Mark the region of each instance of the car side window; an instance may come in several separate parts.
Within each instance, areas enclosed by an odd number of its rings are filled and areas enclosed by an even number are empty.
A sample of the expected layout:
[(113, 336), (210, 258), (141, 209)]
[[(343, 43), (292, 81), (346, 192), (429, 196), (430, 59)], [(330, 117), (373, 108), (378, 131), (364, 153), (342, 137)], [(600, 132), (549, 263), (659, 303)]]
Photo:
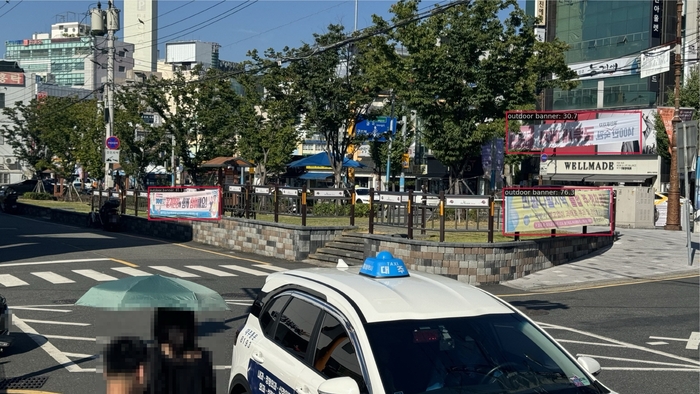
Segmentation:
[(275, 322), (280, 314), (280, 312), (286, 305), (290, 297), (289, 295), (284, 295), (274, 299), (269, 302), (271, 302), (267, 308), (265, 308), (261, 315), (259, 320), (262, 332), (265, 336), (271, 337), (273, 332)]
[(358, 358), (353, 345), (349, 338), (348, 333), (340, 322), (333, 316), (326, 313), (318, 335), (313, 363), (313, 367), (324, 376), (329, 379), (340, 377), (350, 377), (358, 383), (358, 386), (363, 393), (367, 392), (366, 386), (363, 378)]
[(282, 313), (277, 324), (274, 339), (278, 344), (302, 360), (305, 359), (310, 339), (320, 314), (320, 308), (317, 307), (296, 297), (293, 297)]

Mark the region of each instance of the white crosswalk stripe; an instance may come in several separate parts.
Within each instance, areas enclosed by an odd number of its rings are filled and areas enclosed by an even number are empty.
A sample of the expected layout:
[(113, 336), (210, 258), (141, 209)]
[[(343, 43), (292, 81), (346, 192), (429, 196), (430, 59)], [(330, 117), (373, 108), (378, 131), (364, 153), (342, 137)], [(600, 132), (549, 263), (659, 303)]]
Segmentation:
[(12, 275), (6, 274), (0, 274), (0, 284), (1, 284), (6, 287), (12, 287), (28, 285), (28, 283)]
[[(39, 271), (17, 274), (0, 274), (0, 288), (9, 287), (26, 286), (36, 282), (29, 281), (30, 278), (38, 278), (55, 285), (75, 283), (80, 279), (86, 278), (94, 281), (103, 282), (113, 281), (125, 276), (137, 277), (142, 276), (149, 276), (159, 273), (163, 273), (182, 278), (199, 278), (208, 276), (223, 277), (237, 277), (243, 274), (258, 276), (266, 276), (274, 272), (288, 271), (288, 268), (264, 264), (255, 264), (251, 266), (229, 265), (210, 266), (198, 265), (188, 265), (183, 267), (175, 268), (168, 266), (151, 266), (135, 268), (129, 267), (109, 267), (112, 272), (123, 275), (112, 275), (93, 269), (78, 269), (65, 273), (58, 273), (54, 271)], [(76, 277), (73, 273), (81, 276)]]
[(252, 266), (268, 270), (280, 272), (289, 270), (287, 268), (279, 267), (273, 265), (261, 264), (257, 264), (259, 265), (254, 265)]
[(235, 265), (220, 265), (221, 267), (253, 275), (258, 276), (266, 276), (270, 273), (239, 266)]
[(111, 269), (131, 276), (150, 276), (153, 274), (144, 271), (129, 267), (115, 267)]
[(115, 277), (98, 272), (94, 270), (88, 269), (83, 269), (79, 270), (71, 270), (74, 272), (78, 274), (89, 278), (98, 281), (109, 281), (118, 280)]
[(49, 271), (45, 272), (32, 272), (32, 275), (36, 276), (49, 282), (53, 284), (60, 284), (75, 283), (75, 281), (55, 273)]
[(186, 266), (187, 268), (207, 273), (217, 276), (222, 277), (234, 277), (238, 275), (231, 273), (204, 266)]
[(194, 274), (173, 268), (165, 266), (150, 266), (150, 268), (154, 269), (173, 275), (184, 278), (188, 278), (186, 277), (192, 278), (199, 277), (199, 275)]

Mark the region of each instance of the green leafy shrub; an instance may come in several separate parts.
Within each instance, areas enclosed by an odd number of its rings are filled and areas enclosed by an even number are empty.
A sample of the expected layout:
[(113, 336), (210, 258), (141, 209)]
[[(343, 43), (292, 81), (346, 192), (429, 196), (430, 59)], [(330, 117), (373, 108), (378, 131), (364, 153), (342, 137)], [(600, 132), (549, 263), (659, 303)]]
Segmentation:
[(23, 196), (24, 199), (37, 200), (52, 200), (53, 196), (49, 193), (41, 192), (43, 193), (31, 192), (25, 192)]

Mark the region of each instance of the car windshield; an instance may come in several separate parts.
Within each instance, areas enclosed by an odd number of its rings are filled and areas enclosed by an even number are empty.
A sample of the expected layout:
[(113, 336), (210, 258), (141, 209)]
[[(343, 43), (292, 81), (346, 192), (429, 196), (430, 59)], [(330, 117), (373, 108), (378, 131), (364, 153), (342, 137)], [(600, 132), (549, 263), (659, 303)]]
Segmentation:
[(369, 189), (356, 189), (356, 194), (359, 195), (369, 195)]
[(494, 314), (482, 316), (418, 321), (398, 321), (367, 324), (366, 330), (386, 393), (418, 394), (428, 392), (432, 394), (465, 392), (474, 393), (547, 393), (553, 394), (607, 393), (603, 386), (587, 377), (579, 367), (539, 330), (525, 319), (515, 314)]

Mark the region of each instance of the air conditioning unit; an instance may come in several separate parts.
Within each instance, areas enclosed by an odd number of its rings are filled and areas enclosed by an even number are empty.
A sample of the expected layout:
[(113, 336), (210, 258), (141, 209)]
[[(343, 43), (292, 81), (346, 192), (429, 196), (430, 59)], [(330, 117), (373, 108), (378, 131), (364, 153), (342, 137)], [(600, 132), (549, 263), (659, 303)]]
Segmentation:
[(17, 159), (13, 157), (10, 157), (5, 159), (5, 164), (9, 165), (14, 164), (16, 163)]

